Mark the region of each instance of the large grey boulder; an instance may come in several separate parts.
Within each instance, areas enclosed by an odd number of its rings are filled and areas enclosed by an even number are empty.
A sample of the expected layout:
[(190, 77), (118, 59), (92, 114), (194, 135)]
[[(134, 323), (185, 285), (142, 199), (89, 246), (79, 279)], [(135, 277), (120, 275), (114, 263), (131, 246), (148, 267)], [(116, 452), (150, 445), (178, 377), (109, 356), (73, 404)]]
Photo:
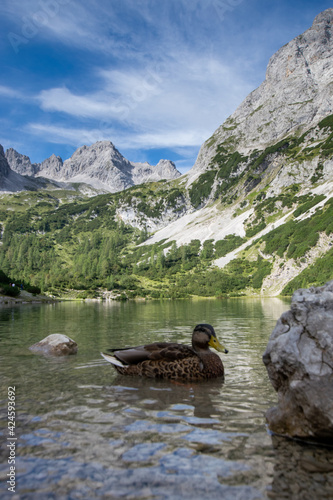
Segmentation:
[(263, 359), (271, 382), (278, 395), (278, 406), (268, 410), (266, 416), (269, 427), (275, 433), (297, 438), (333, 441), (333, 280), (324, 286), (316, 288), (302, 289), (295, 292), (292, 298), (290, 310), (284, 313), (277, 322), (276, 326), (271, 335)]
[(76, 354), (78, 348), (76, 342), (65, 335), (61, 334), (51, 334), (39, 342), (31, 346), (29, 349), (35, 353), (58, 356)]

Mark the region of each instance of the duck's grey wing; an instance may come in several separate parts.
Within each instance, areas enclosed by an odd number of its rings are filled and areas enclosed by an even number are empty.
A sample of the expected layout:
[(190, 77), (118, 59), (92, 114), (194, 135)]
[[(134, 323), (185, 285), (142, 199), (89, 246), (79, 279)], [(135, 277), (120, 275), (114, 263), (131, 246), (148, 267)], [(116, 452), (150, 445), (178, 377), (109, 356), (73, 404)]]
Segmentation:
[(109, 349), (108, 352), (112, 352), (115, 357), (122, 362), (128, 365), (136, 364), (148, 360), (163, 360), (172, 361), (182, 359), (196, 355), (194, 351), (191, 347), (185, 345), (174, 343), (158, 342), (150, 344), (134, 347), (123, 349)]

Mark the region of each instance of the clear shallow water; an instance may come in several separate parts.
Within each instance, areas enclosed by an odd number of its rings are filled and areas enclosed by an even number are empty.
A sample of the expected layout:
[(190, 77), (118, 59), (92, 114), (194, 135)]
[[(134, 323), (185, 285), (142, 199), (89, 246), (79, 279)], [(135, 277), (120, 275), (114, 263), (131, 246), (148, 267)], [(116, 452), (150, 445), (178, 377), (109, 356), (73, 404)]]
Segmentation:
[[(264, 412), (277, 401), (261, 359), (270, 334), (282, 312), (289, 308), (288, 302), (277, 299), (256, 299), (107, 303), (61, 303), (53, 305), (30, 305), (0, 309), (1, 445), (0, 498), (25, 499), (79, 499), (102, 498), (150, 499), (190, 499), (333, 498), (333, 451), (313, 446), (306, 446), (268, 435), (265, 425)], [(121, 377), (98, 354), (106, 348), (141, 344), (160, 340), (190, 342), (192, 328), (201, 321), (213, 324), (219, 338), (229, 350), (229, 355), (222, 355), (226, 374), (224, 382), (180, 383)], [(79, 350), (77, 355), (64, 358), (49, 358), (32, 354), (27, 348), (51, 333), (64, 333), (77, 341)], [(16, 493), (7, 492), (8, 455), (7, 386), (16, 386)]]

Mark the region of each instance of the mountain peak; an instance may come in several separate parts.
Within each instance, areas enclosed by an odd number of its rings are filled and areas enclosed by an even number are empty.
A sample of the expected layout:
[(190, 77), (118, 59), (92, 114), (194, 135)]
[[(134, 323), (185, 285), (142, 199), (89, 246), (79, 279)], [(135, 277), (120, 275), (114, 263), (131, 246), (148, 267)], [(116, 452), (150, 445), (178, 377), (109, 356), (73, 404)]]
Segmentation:
[(333, 20), (333, 8), (328, 8), (317, 15), (314, 20), (312, 26), (314, 28), (318, 26), (320, 27), (323, 24), (327, 25), (328, 24), (332, 24)]
[(215, 132), (212, 137), (205, 142), (200, 151), (196, 162), (189, 174), (190, 179), (196, 177), (198, 173), (209, 168), (219, 145), (223, 144), (229, 152), (236, 150), (242, 154), (248, 155), (256, 149), (263, 149), (291, 134), (299, 134), (309, 129), (325, 117), (333, 113), (333, 38), (332, 34), (333, 18), (333, 9), (327, 9), (316, 17), (311, 27), (282, 47), (270, 58), (266, 72), (266, 78), (260, 86), (248, 95), (236, 110)]

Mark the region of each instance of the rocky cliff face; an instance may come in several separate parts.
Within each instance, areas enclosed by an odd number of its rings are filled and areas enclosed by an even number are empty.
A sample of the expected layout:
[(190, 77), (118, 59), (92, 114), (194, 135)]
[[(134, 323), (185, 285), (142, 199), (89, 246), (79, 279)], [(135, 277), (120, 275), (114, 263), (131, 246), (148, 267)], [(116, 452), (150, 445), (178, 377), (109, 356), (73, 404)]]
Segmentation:
[(19, 153), (12, 148), (6, 150), (5, 155), (9, 165), (10, 165), (12, 170), (22, 175), (34, 176), (39, 170), (39, 165), (35, 163), (32, 164), (29, 157), (25, 155)]
[[(9, 162), (8, 162), (2, 146), (0, 144), (0, 191), (15, 192), (26, 190), (34, 190), (41, 189), (46, 187), (45, 181), (41, 180), (37, 180), (22, 175), (18, 172), (13, 171), (10, 167)], [(8, 154), (10, 158), (18, 160), (18, 170), (20, 170), (20, 165), (22, 168), (22, 172), (25, 169), (21, 166), (25, 163), (29, 170), (33, 168), (31, 164), (29, 158), (29, 163), (27, 162), (26, 157), (20, 158), (21, 155), (18, 155), (14, 150), (10, 150)]]
[(110, 141), (100, 141), (90, 146), (82, 146), (75, 151), (71, 158), (63, 162), (60, 157), (53, 155), (39, 164), (31, 164), (29, 157), (19, 154), (13, 149), (7, 150), (6, 156), (12, 170), (18, 173), (35, 177), (43, 177), (57, 181), (75, 183), (83, 183), (88, 184), (97, 189), (112, 192), (116, 192), (137, 184), (164, 179), (174, 179), (180, 176), (173, 162), (166, 160), (162, 160), (155, 166), (145, 163), (133, 163), (124, 158)]
[(230, 152), (237, 150), (240, 154), (248, 156), (252, 151), (263, 149), (289, 135), (298, 134), (313, 127), (323, 118), (333, 113), (333, 35), (332, 31), (333, 19), (333, 9), (328, 9), (316, 17), (311, 28), (284, 46), (272, 56), (268, 64), (265, 81), (245, 99), (237, 109), (216, 131), (211, 138), (204, 143), (200, 151), (196, 162), (189, 176), (191, 181), (208, 168), (212, 168), (218, 146), (222, 144)]
[(2, 146), (0, 144), (0, 181), (3, 182), (3, 181), (8, 175), (10, 171), (10, 168), (8, 163)]

